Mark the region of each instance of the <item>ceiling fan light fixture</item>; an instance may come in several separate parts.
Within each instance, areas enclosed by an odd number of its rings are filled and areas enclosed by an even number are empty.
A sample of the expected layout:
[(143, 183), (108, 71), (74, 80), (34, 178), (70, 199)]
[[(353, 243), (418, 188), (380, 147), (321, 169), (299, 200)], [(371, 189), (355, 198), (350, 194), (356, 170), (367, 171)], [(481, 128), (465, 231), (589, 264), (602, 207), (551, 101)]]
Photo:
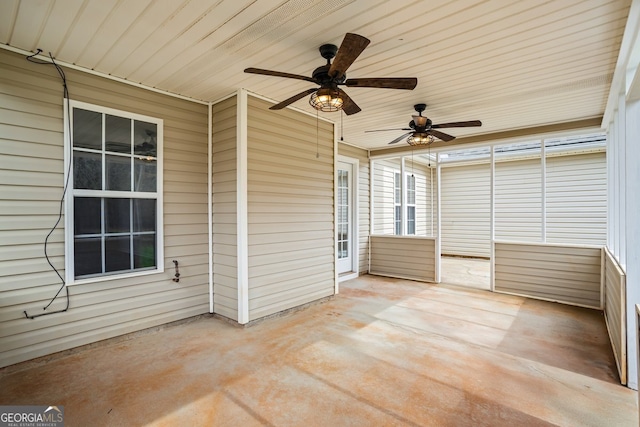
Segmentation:
[(309, 101), (310, 105), (319, 111), (330, 112), (338, 111), (342, 109), (344, 101), (339, 91), (328, 88), (322, 88), (311, 94)]
[(407, 138), (407, 143), (412, 146), (418, 146), (429, 145), (434, 142), (435, 139), (434, 136), (425, 132), (416, 132)]

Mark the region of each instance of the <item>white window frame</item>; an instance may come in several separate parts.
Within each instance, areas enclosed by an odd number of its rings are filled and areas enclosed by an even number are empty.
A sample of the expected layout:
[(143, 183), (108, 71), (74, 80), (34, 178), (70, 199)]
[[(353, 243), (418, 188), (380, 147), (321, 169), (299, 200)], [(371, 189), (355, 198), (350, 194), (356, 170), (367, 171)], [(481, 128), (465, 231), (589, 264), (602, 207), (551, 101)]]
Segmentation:
[[(400, 171), (394, 171), (394, 235), (404, 235), (403, 224), (403, 220), (402, 216), (403, 212), (402, 205), (402, 194), (403, 190), (402, 179), (402, 175)], [(400, 218), (398, 218), (398, 212), (400, 212)]]
[[(416, 235), (416, 225), (417, 221), (416, 214), (416, 182), (415, 175), (411, 173), (405, 173), (406, 193), (406, 204), (405, 208), (406, 226), (405, 235)], [(409, 211), (411, 207), (413, 210), (413, 232), (410, 232), (410, 218)], [(410, 202), (411, 198), (410, 195), (413, 194), (413, 203)], [(409, 183), (412, 182), (412, 185)]]
[[(64, 166), (65, 173), (64, 180), (67, 186), (64, 203), (65, 211), (65, 279), (66, 285), (92, 283), (160, 273), (164, 272), (163, 183), (163, 120), (158, 118), (138, 114), (79, 101), (70, 100), (65, 104), (64, 115), (64, 143), (65, 147)], [(156, 147), (156, 192), (125, 192), (129, 195), (128, 199), (143, 198), (156, 200), (156, 268), (147, 269), (136, 271), (117, 272), (83, 278), (75, 278), (74, 241), (74, 200), (76, 196), (108, 198), (118, 195), (122, 198), (124, 192), (104, 190), (75, 190), (73, 186), (73, 139), (71, 133), (73, 132), (72, 113), (74, 108), (77, 108), (139, 121), (157, 124)], [(104, 126), (103, 128), (103, 142), (104, 140)], [(102, 152), (104, 156), (104, 146)]]

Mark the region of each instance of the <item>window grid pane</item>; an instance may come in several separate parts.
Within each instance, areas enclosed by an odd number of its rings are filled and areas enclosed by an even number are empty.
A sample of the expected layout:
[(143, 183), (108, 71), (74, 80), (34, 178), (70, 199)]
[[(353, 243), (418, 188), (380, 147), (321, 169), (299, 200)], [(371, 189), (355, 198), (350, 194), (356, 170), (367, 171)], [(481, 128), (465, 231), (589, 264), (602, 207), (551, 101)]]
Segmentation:
[[(83, 190), (82, 196), (74, 194), (73, 204), (74, 224), (74, 278), (98, 276), (115, 272), (124, 272), (142, 269), (157, 268), (158, 245), (157, 232), (157, 186), (158, 143), (157, 138), (158, 124), (145, 122), (122, 116), (107, 114), (74, 107), (71, 117), (73, 121), (73, 190)], [(130, 193), (130, 197), (112, 196), (108, 198), (99, 196), (104, 190)], [(136, 197), (136, 192), (145, 193), (144, 199)]]
[(394, 175), (394, 235), (402, 235), (402, 209), (401, 202), (402, 204), (401, 193), (401, 175), (399, 172), (395, 172)]
[(415, 205), (416, 201), (415, 180), (415, 175), (411, 174), (406, 176), (407, 190), (406, 211), (407, 209), (407, 229), (406, 231), (407, 235), (415, 235), (416, 223), (416, 209)]
[(349, 221), (349, 216), (348, 171), (346, 170), (338, 170), (338, 190), (337, 188), (338, 198), (337, 204), (338, 210), (338, 221), (337, 225), (338, 233), (338, 258), (343, 259), (348, 257)]

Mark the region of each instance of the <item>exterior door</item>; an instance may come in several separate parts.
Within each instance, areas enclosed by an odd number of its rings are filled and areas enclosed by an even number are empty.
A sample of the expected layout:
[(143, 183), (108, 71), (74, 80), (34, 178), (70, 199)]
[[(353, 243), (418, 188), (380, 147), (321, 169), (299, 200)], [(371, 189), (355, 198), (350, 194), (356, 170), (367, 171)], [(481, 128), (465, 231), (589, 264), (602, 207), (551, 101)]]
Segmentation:
[(353, 165), (348, 163), (338, 162), (337, 177), (337, 218), (336, 218), (337, 232), (338, 274), (346, 273), (353, 271), (353, 207)]

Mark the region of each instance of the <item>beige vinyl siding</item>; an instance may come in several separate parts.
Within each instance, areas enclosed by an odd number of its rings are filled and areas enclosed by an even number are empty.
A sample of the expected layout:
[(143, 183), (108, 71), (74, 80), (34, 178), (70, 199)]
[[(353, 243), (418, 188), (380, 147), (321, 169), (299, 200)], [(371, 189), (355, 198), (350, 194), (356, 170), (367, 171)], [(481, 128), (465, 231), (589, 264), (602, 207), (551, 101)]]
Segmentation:
[(442, 223), (441, 230), (442, 237), (441, 244), (441, 251), (443, 255), (457, 255), (481, 257), (490, 257), (490, 167), (489, 163), (469, 165), (442, 167), (441, 172), (441, 219)]
[(373, 220), (373, 234), (395, 235), (394, 220), (394, 173), (400, 173), (401, 169), (400, 159), (392, 159), (390, 160), (378, 160), (373, 163), (373, 175), (374, 182), (373, 193), (373, 207), (374, 211)]
[(335, 284), (334, 191), (334, 140), (333, 125), (310, 116), (288, 109), (272, 112), (268, 102), (248, 96), (248, 142), (247, 153), (248, 211), (249, 321), (334, 294)]
[(541, 242), (542, 238), (542, 172), (540, 159), (495, 162), (495, 235), (497, 240), (507, 240)]
[(212, 106), (213, 150), (212, 163), (213, 177), (213, 258), (214, 306), (214, 312), (234, 320), (238, 321), (237, 242), (237, 121), (237, 97), (234, 96)]
[(604, 152), (579, 155), (561, 156), (548, 158), (546, 167), (547, 171), (547, 242), (553, 242), (583, 244), (604, 245), (606, 241), (606, 156)]
[(379, 275), (431, 282), (435, 282), (435, 238), (412, 236), (393, 236), (371, 235), (371, 251), (370, 274)]
[(413, 173), (415, 177), (416, 195), (416, 235), (433, 237), (436, 233), (436, 226), (435, 171), (427, 166), (416, 163), (412, 170), (411, 163), (407, 161), (408, 173)]
[[(0, 49), (0, 282), (0, 367), (104, 339), (208, 312), (207, 177), (207, 107), (65, 68), (71, 99), (164, 119), (164, 261), (164, 273), (69, 286), (71, 305), (68, 311), (32, 320), (24, 318), (23, 310), (38, 315), (60, 287), (60, 282), (42, 254), (45, 237), (56, 221), (62, 194), (64, 168), (63, 131), (63, 104), (61, 83), (53, 67), (30, 63), (17, 54)], [(53, 264), (64, 274), (64, 235), (62, 223), (52, 235), (48, 249)], [(173, 282), (173, 258), (180, 262), (180, 283)], [(64, 308), (64, 290), (48, 311)]]
[(533, 244), (509, 242), (495, 242), (495, 291), (589, 307), (601, 308), (601, 247), (574, 246), (555, 244)]
[(369, 240), (370, 220), (370, 168), (368, 154), (367, 150), (362, 149), (346, 144), (338, 144), (338, 154), (359, 160), (358, 181), (356, 184), (358, 188), (358, 239), (359, 251), (358, 255), (359, 261), (359, 265), (358, 269), (360, 274), (366, 273), (368, 269)]
[(604, 289), (605, 295), (604, 299), (605, 303), (604, 307), (605, 319), (610, 338), (615, 359), (622, 384), (626, 384), (627, 380), (626, 319), (626, 276), (607, 248), (603, 249), (604, 275)]

